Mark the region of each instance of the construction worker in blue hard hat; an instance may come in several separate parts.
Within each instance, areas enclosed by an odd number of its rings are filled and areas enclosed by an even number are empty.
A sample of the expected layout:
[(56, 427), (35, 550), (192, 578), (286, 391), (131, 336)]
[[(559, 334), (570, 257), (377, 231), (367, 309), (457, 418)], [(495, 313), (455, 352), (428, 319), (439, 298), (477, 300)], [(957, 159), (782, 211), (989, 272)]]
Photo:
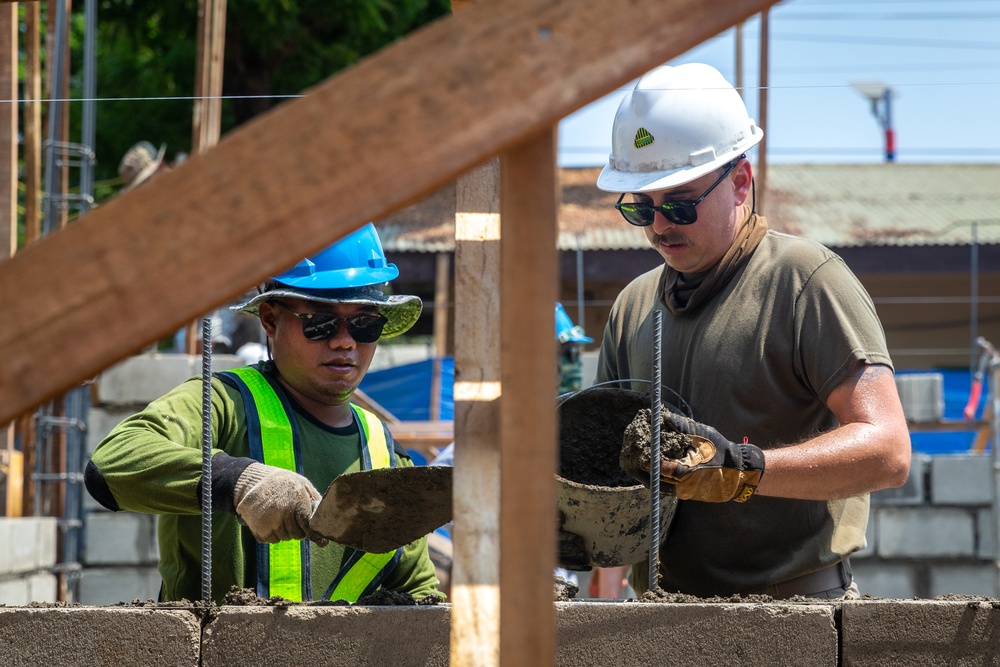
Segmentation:
[[(308, 525), (314, 502), (338, 475), (363, 469), (413, 465), (405, 451), (396, 446), (387, 428), (375, 415), (349, 402), (371, 363), (379, 338), (401, 335), (418, 320), (422, 303), (417, 296), (384, 294), (383, 285), (399, 275), (396, 266), (387, 262), (375, 227), (369, 224), (266, 282), (256, 296), (232, 310), (258, 316), (266, 335), (271, 359), (216, 375), (212, 382), (213, 427), (212, 494), (213, 503), (212, 596), (220, 604), (232, 586), (254, 588), (259, 597), (280, 596), (289, 600), (342, 599), (352, 602), (381, 588), (422, 597), (441, 594), (424, 537), (389, 554), (366, 554), (325, 540)], [(207, 482), (201, 478), (201, 379), (192, 378), (120, 424), (99, 444), (85, 472), (88, 491), (106, 508), (160, 514), (158, 531), (163, 600), (200, 599), (200, 486)]]
[(580, 344), (593, 343), (593, 339), (585, 335), (583, 328), (579, 325), (574, 325), (562, 304), (557, 302), (555, 306), (556, 337), (560, 346), (558, 363), (559, 379), (559, 394), (579, 391), (582, 384), (582, 362), (580, 358)]

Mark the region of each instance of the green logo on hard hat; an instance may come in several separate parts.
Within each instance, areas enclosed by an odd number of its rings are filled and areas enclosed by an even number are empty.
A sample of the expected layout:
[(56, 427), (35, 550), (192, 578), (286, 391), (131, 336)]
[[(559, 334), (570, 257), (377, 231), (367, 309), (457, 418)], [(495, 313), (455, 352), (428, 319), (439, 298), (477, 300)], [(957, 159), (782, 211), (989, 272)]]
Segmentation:
[(635, 148), (642, 148), (653, 143), (654, 139), (652, 135), (644, 128), (640, 128), (636, 133), (634, 141)]

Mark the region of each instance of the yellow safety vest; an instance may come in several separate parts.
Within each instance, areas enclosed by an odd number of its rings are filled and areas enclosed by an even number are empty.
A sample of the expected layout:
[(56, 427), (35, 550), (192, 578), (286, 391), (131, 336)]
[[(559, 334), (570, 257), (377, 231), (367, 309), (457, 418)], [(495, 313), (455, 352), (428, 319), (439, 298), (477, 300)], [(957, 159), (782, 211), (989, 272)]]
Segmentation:
[[(277, 390), (263, 373), (253, 367), (243, 367), (218, 373), (221, 379), (239, 389), (244, 403), (251, 457), (262, 463), (303, 474), (297, 425), (292, 407), (284, 393)], [(289, 540), (273, 544), (257, 543), (257, 572), (256, 593), (261, 598), (277, 596), (294, 601), (312, 600), (309, 540)], [(345, 562), (322, 598), (355, 602), (361, 597), (374, 591), (399, 562), (403, 548), (385, 554), (372, 554), (345, 547)], [(384, 425), (373, 413), (351, 404), (361, 435), (361, 466), (363, 470), (396, 466), (395, 452), (387, 440)]]

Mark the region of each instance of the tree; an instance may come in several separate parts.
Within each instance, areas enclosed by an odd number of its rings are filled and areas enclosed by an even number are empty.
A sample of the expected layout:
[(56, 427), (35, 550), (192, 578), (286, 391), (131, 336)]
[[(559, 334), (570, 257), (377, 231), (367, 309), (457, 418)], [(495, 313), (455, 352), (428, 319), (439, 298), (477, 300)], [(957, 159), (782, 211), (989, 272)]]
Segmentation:
[[(417, 28), (450, 12), (450, 0), (228, 0), (223, 90), (224, 96), (222, 127), (223, 133), (310, 87)], [(196, 56), (197, 0), (101, 0), (98, 11), (97, 66), (97, 155), (96, 180), (116, 178), (119, 158), (137, 140), (168, 144), (168, 156), (190, 150), (192, 109)], [(75, 98), (81, 95), (82, 2), (74, 5), (72, 40), (73, 89)], [(73, 112), (74, 136), (79, 136), (79, 113)]]

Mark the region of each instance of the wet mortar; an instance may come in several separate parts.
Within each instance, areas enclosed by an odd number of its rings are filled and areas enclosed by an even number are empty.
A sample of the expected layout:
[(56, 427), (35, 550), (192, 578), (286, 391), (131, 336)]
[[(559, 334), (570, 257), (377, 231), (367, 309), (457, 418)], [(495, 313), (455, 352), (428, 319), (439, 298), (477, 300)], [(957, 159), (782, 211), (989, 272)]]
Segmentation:
[[(640, 409), (630, 424), (625, 429), (620, 457), (620, 468), (633, 470), (650, 469), (652, 432), (651, 408)], [(676, 431), (665, 421), (667, 411), (661, 411), (660, 448), (662, 458), (679, 459), (696, 450), (692, 441), (686, 435)]]
[(559, 475), (565, 479), (582, 484), (609, 487), (631, 487), (637, 484), (636, 480), (622, 470), (619, 461), (625, 431), (640, 410), (649, 405), (648, 395), (625, 390), (599, 388), (580, 392), (570, 397), (559, 406), (559, 440), (560, 452)]

